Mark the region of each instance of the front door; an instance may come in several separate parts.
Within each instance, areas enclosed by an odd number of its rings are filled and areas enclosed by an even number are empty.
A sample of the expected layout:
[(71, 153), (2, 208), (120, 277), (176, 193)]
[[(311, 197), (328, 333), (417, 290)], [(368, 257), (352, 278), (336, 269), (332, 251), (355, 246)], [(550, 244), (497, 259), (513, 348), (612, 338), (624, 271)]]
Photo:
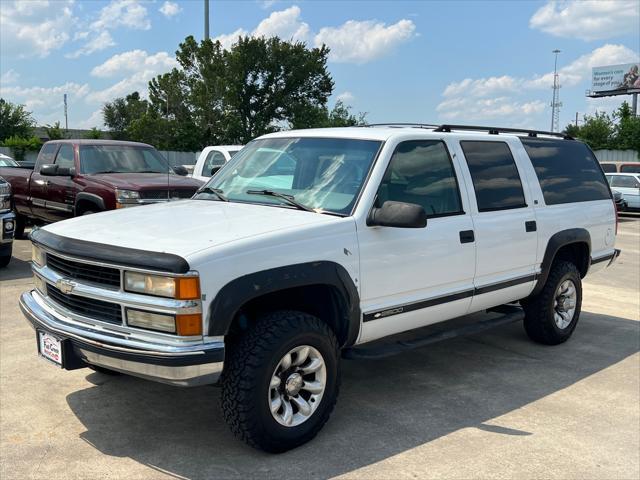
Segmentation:
[(361, 266), (361, 305), (364, 316), (359, 342), (371, 341), (384, 336), (456, 317), (467, 313), (471, 302), (476, 255), (472, 232), (473, 228), (471, 216), (468, 212), (466, 191), (461, 192), (459, 183), (460, 173), (456, 158), (452, 159), (443, 140), (413, 140), (400, 143), (395, 150), (377, 194), (376, 206), (381, 206), (386, 200), (420, 204), (425, 210), (429, 219), (425, 228), (399, 228), (358, 226)]
[[(47, 177), (48, 189), (46, 204), (47, 216), (47, 220), (52, 221), (58, 221), (73, 217), (74, 213), (75, 191), (75, 186), (71, 176), (61, 175)], [(62, 144), (57, 152), (54, 163), (60, 168), (74, 168), (75, 164), (74, 159), (74, 147), (70, 144)]]

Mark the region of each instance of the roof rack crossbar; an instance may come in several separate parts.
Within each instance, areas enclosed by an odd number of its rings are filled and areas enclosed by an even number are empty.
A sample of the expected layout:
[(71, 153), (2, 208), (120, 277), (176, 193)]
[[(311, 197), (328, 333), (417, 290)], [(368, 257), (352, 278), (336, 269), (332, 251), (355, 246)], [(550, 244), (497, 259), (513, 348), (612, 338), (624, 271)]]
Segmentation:
[(434, 129), (435, 132), (450, 132), (455, 130), (462, 131), (486, 131), (490, 134), (498, 135), (500, 133), (522, 133), (526, 134), (530, 137), (536, 137), (539, 135), (545, 135), (559, 137), (568, 140), (573, 140), (575, 139), (566, 133), (556, 132), (552, 132), (536, 130), (512, 128), (492, 127), (465, 125), (459, 125), (443, 124)]

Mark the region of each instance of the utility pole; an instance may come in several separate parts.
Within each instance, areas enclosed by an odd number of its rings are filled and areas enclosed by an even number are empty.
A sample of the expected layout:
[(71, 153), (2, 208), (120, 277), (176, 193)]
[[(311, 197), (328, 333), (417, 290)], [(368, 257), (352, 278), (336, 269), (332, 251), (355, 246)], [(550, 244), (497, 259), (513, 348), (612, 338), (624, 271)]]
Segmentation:
[(64, 101), (64, 105), (65, 125), (65, 130), (69, 131), (68, 130), (68, 110), (67, 99), (67, 95), (66, 92), (63, 96)]
[(210, 38), (209, 31), (209, 0), (204, 0), (204, 37), (206, 41)]
[(560, 108), (562, 104), (559, 100), (559, 91), (561, 87), (559, 83), (559, 78), (557, 70), (557, 62), (558, 54), (562, 51), (556, 49), (551, 52), (555, 54), (554, 72), (553, 91), (553, 96), (551, 104), (552, 110), (551, 127), (551, 131), (555, 132), (559, 131), (559, 118)]

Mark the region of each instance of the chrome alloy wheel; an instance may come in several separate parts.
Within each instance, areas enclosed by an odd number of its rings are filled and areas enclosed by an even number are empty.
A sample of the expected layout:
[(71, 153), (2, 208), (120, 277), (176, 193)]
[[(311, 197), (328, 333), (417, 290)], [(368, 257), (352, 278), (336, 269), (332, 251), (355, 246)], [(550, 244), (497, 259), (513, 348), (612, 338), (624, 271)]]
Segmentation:
[(563, 329), (567, 328), (573, 319), (577, 301), (577, 290), (572, 280), (568, 279), (562, 282), (556, 291), (554, 302), (554, 320), (558, 328)]
[(294, 427), (303, 423), (311, 417), (319, 405), (325, 390), (327, 373), (325, 362), (319, 351), (311, 346), (303, 345), (290, 350), (279, 362), (272, 376), (268, 395), (269, 407), (274, 419), (283, 426)]

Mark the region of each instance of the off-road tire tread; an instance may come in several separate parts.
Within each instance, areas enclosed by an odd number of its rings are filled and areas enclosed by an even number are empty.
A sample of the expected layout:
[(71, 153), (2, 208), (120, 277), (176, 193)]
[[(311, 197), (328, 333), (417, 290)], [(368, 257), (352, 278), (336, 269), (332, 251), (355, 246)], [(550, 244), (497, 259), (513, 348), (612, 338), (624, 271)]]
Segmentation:
[(523, 301), (522, 305), (525, 313), (524, 327), (529, 338), (538, 343), (549, 345), (558, 345), (569, 339), (579, 320), (581, 300), (576, 310), (572, 324), (567, 331), (559, 333), (552, 318), (549, 314), (549, 305), (553, 300), (560, 281), (565, 275), (570, 274), (579, 293), (579, 301), (581, 297), (581, 288), (580, 274), (577, 268), (573, 263), (566, 261), (560, 261), (553, 264), (544, 286), (538, 294)]
[[(337, 339), (333, 331), (325, 322), (311, 315), (297, 311), (278, 311), (266, 315), (253, 324), (228, 351), (221, 381), (221, 405), (223, 417), (234, 435), (252, 447), (275, 453), (291, 449), (291, 445), (281, 445), (268, 440), (268, 436), (260, 428), (255, 409), (251, 409), (251, 399), (256, 395), (255, 386), (258, 382), (257, 375), (262, 364), (271, 352), (284, 342), (290, 334), (305, 331), (319, 333), (328, 339), (331, 344), (337, 359), (339, 359), (339, 348)], [(325, 391), (322, 401), (326, 402), (322, 414), (322, 418), (318, 423), (316, 428), (297, 443), (299, 445), (311, 440), (328, 420), (335, 406), (340, 385), (340, 377), (338, 368), (335, 392)]]

